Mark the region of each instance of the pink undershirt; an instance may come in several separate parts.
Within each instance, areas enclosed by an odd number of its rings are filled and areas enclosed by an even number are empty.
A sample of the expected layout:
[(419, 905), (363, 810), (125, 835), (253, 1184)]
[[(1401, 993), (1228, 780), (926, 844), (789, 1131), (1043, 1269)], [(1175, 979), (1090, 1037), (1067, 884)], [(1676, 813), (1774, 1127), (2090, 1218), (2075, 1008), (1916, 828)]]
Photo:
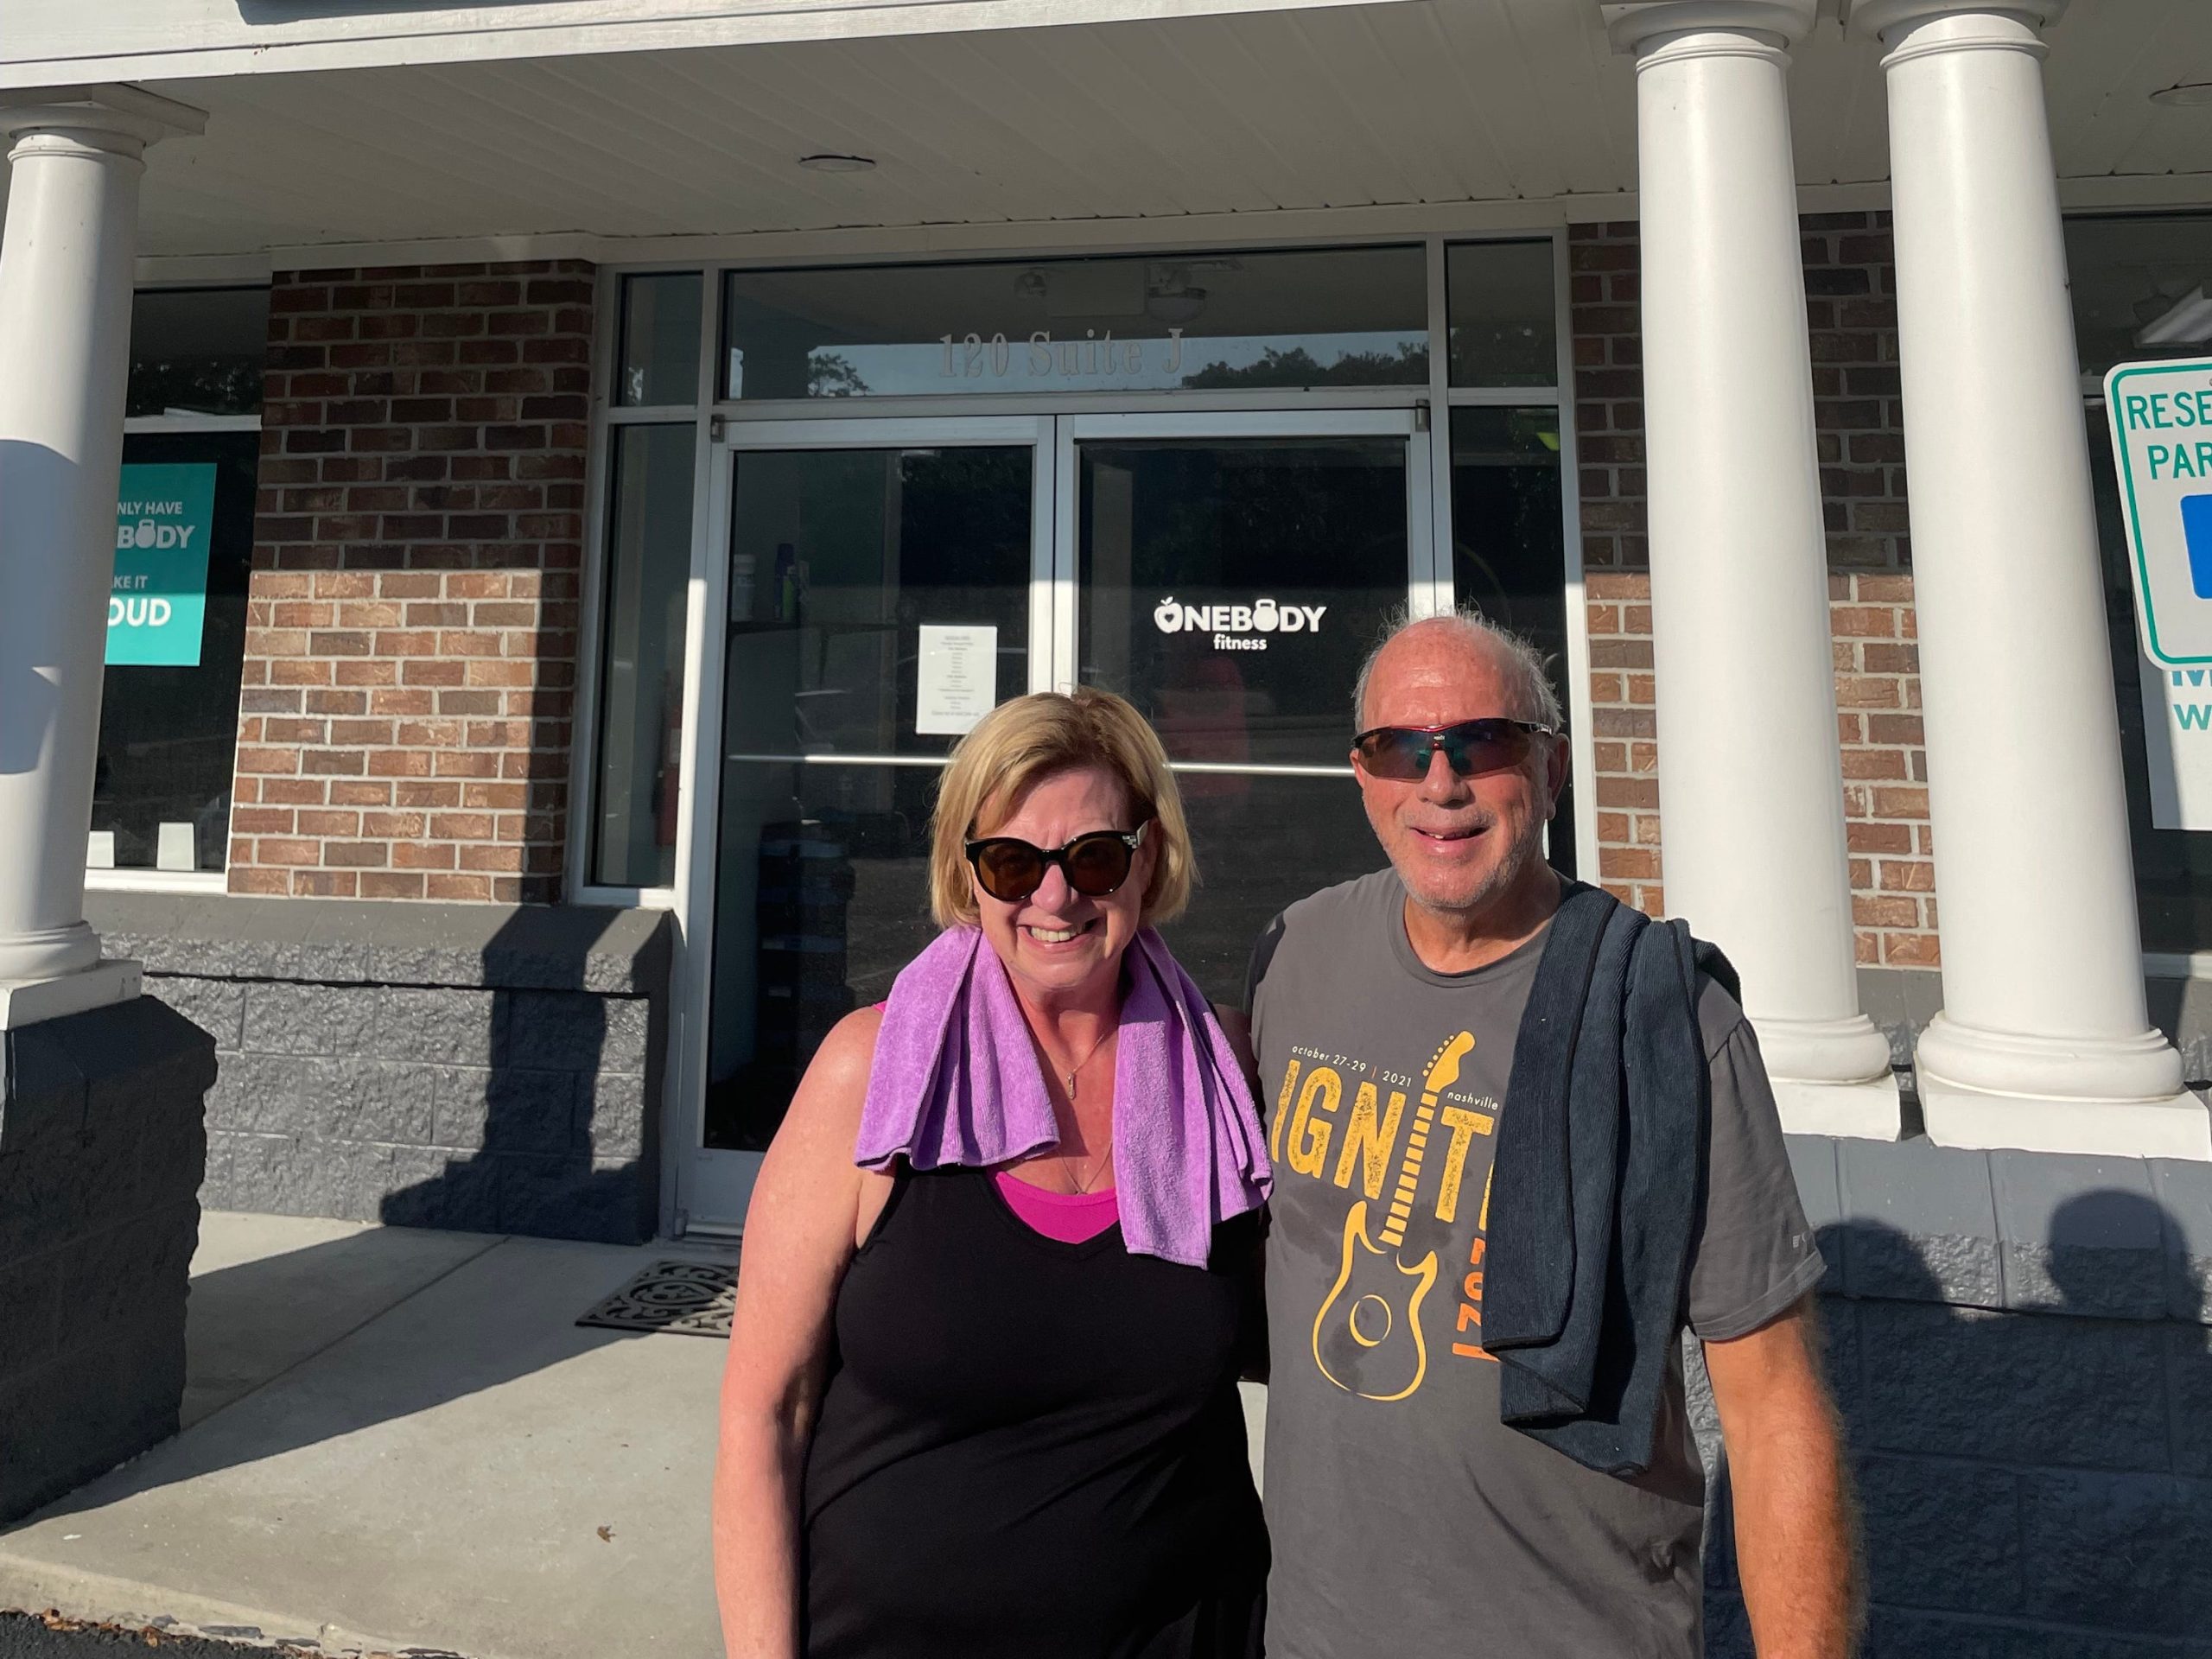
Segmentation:
[[(1017, 1217), (1034, 1231), (1061, 1243), (1083, 1243), (1104, 1232), (1118, 1221), (1118, 1200), (1113, 1187), (1086, 1194), (1062, 1194), (1045, 1190), (1019, 1179), (1009, 1172), (1000, 1171), (994, 1177), (1001, 1194)], [(880, 1011), (888, 1006), (881, 1001), (874, 1006)]]
[(1039, 1235), (1064, 1243), (1083, 1243), (1104, 1232), (1118, 1221), (1118, 1198), (1114, 1188), (1083, 1194), (1062, 1194), (1035, 1186), (1003, 1170), (994, 1176), (1000, 1192), (1018, 1217)]

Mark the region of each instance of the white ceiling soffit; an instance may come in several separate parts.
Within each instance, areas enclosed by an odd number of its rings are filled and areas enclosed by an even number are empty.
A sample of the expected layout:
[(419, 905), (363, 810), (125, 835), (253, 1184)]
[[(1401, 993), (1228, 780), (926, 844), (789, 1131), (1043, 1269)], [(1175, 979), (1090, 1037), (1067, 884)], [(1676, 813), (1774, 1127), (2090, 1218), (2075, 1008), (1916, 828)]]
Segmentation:
[[(1141, 219), (1611, 193), (1633, 175), (1635, 111), (1630, 68), (1608, 51), (1594, 8), (1554, 0), (1457, 0), (1053, 28), (169, 82), (165, 92), (211, 111), (206, 136), (149, 150), (141, 245), (149, 255), (563, 232), (625, 238), (868, 227)], [(814, 152), (861, 155), (878, 163), (865, 172), (820, 173), (796, 164)]]
[[(1452, 223), (1526, 225), (1631, 209), (1637, 173), (1634, 72), (1606, 43), (1596, 6), (1583, 0), (1451, 0), (1081, 25), (168, 81), (162, 92), (211, 111), (207, 134), (149, 150), (142, 250), (166, 257), (545, 236), (616, 239), (790, 235), (849, 245), (878, 231), (969, 246), (1001, 233), (1008, 246), (1046, 245), (1027, 226), (1143, 246), (1187, 235), (1259, 241), (1330, 213), (1328, 234), (1367, 234), (1395, 216), (1491, 204)], [(2206, 0), (2077, 0), (2053, 34), (2046, 71), (2055, 143), (2069, 201), (2080, 206), (2212, 203), (2212, 110), (2152, 105), (2149, 92), (2183, 79), (2212, 79), (2212, 4)], [(1791, 74), (1796, 163), (1802, 183), (1847, 205), (1875, 205), (1889, 168), (1879, 50), (1823, 17)], [(798, 167), (798, 156), (824, 151), (874, 157), (872, 171), (826, 174)]]
[(1328, 5), (1392, 3), (1395, 0), (481, 0), (471, 4), (437, 3), (435, 0), (6, 0), (6, 29), (0, 33), (0, 88), (98, 79), (162, 80), (218, 74), (251, 74), (689, 48), (772, 41), (1046, 26)]

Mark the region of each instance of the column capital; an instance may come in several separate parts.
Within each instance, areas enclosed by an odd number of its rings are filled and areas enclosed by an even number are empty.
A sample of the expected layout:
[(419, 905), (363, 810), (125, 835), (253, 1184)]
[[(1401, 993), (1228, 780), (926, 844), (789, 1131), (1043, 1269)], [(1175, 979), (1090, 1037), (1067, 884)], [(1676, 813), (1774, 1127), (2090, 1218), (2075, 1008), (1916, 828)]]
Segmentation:
[(1760, 35), (1783, 46), (1795, 45), (1812, 31), (1819, 0), (1624, 0), (1599, 6), (1612, 44), (1617, 51), (1630, 53), (1658, 36), (1688, 33), (1728, 33)]
[(13, 146), (35, 135), (52, 133), (90, 148), (134, 156), (146, 145), (172, 135), (195, 136), (205, 130), (206, 111), (134, 86), (118, 85), (48, 86), (0, 94), (0, 134)]
[[(2038, 32), (2056, 22), (2068, 8), (2071, 0), (1840, 0), (1840, 20), (1847, 34), (1872, 37), (1892, 46), (1905, 29), (1941, 18), (1976, 15), (2005, 18)], [(2010, 45), (2013, 42), (1990, 40), (1960, 44)]]

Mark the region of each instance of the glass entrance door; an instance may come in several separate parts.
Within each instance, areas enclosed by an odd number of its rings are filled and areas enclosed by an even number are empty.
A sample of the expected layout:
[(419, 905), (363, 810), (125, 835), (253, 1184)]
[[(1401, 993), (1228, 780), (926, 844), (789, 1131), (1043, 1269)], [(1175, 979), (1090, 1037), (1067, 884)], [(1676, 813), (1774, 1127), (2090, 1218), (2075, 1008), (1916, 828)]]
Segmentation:
[(708, 544), (695, 583), (694, 792), (677, 901), (686, 925), (677, 1124), (685, 1124), (678, 1206), (694, 1226), (740, 1224), (759, 1161), (821, 1039), (844, 1013), (887, 996), (893, 976), (931, 937), (925, 889), (928, 821), (938, 772), (957, 736), (993, 703), (1028, 690), (1092, 683), (1127, 695), (1156, 723), (1177, 766), (1193, 828), (1204, 885), (1172, 942), (1211, 996), (1234, 1001), (1254, 935), (1286, 903), (1376, 861), (1346, 766), (1352, 678), (1388, 612), (1449, 602), (1431, 548), (1428, 444), (1412, 410), (1236, 415), (792, 422), (737, 425), (716, 476)]
[(678, 893), (686, 928), (683, 1094), (692, 1119), (678, 1204), (695, 1224), (728, 1226), (741, 1222), (759, 1161), (820, 1040), (844, 1014), (887, 995), (893, 976), (931, 938), (925, 885), (928, 821), (938, 772), (959, 734), (996, 701), (1049, 684), (1049, 637), (1032, 618), (1043, 583), (1053, 461), (1048, 419), (766, 423), (736, 428), (716, 471), (698, 634), (710, 644), (701, 666), (694, 742), (708, 746), (690, 774), (703, 781), (693, 817), (689, 890)]
[(1351, 694), (1360, 663), (1394, 610), (1447, 605), (1431, 561), (1427, 442), (1417, 440), (1414, 410), (1297, 415), (1073, 417), (1062, 421), (1058, 568), (1072, 587), (1075, 677), (1127, 696), (1155, 724), (1176, 766), (1194, 838), (1202, 885), (1187, 914), (1166, 931), (1179, 957), (1213, 1001), (1239, 1001), (1249, 948), (1261, 928), (1289, 901), (1375, 867), (1379, 858), (1350, 779)]

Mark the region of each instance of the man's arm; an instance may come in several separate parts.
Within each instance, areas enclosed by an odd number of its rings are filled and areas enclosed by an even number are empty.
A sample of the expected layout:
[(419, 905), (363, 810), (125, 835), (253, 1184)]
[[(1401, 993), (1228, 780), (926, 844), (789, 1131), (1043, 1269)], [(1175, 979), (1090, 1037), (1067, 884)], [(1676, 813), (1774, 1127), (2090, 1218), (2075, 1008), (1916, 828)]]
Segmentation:
[(1820, 1369), (1816, 1319), (1809, 1296), (1773, 1321), (1738, 1338), (1705, 1342), (1703, 1352), (1721, 1425), (1731, 1484), (1739, 1576), (1759, 1659), (1847, 1659), (1856, 1649), (1864, 1610), (1857, 1555), (1857, 1522), (1836, 1415)]

